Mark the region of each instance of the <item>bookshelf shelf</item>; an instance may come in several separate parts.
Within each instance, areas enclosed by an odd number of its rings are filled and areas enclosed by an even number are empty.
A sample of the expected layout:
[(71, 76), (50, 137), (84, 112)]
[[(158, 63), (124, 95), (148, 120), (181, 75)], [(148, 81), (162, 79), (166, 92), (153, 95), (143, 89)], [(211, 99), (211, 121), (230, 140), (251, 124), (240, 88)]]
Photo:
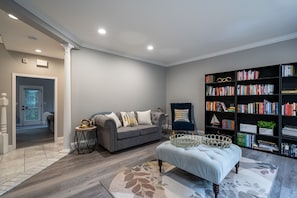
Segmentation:
[[(205, 132), (209, 133), (224, 134), (232, 137), (233, 142), (239, 145), (247, 148), (260, 150), (290, 157), (297, 159), (297, 67), (297, 63), (289, 63), (287, 64), (275, 65), (216, 73), (209, 74), (205, 75)], [(271, 132), (265, 133), (257, 127), (257, 121), (275, 122), (275, 127)], [(222, 127), (222, 120), (227, 120), (225, 119), (234, 121), (234, 129), (227, 129)], [(211, 120), (215, 114), (220, 124), (217, 126), (211, 126)], [(251, 132), (239, 130), (244, 126), (251, 127)], [(231, 111), (224, 111), (224, 109), (231, 109)], [(222, 102), (225, 107), (219, 106)], [(292, 130), (294, 134), (291, 136)], [(217, 107), (214, 110), (213, 106)]]

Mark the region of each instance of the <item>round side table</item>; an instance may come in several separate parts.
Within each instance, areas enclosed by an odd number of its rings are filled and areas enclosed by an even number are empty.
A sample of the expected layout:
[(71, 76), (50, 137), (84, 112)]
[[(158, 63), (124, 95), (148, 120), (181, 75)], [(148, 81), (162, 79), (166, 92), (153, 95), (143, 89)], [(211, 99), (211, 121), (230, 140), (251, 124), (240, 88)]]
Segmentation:
[[(77, 126), (76, 128), (75, 126), (74, 143), (75, 147), (77, 151), (79, 154), (84, 153), (89, 153), (95, 150), (95, 149), (97, 142), (97, 137), (96, 126), (87, 127), (83, 127)], [(95, 139), (95, 143), (94, 141)]]

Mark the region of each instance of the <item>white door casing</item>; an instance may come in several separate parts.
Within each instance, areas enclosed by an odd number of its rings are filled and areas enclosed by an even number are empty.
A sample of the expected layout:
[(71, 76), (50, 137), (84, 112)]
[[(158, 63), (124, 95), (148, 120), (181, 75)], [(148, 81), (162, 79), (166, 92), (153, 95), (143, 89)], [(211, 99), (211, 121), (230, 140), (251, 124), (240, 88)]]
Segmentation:
[(12, 150), (16, 149), (16, 104), (16, 99), (17, 95), (16, 90), (16, 81), (17, 77), (26, 77), (33, 78), (50, 79), (54, 80), (54, 104), (54, 109), (55, 113), (54, 118), (56, 120), (54, 123), (54, 141), (56, 142), (58, 138), (58, 118), (57, 120), (58, 114), (58, 81), (57, 77), (53, 77), (37, 75), (23, 74), (16, 73), (12, 73), (12, 96), (11, 100), (12, 108), (12, 124), (11, 122), (12, 130), (12, 145), (9, 145), (10, 148), (8, 149)]

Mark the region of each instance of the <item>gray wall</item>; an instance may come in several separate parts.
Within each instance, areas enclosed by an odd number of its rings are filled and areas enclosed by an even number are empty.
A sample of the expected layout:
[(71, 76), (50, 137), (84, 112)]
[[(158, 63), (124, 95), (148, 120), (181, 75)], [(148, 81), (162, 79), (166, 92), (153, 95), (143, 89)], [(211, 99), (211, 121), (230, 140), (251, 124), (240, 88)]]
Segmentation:
[(73, 50), (72, 53), (72, 121), (72, 127), (79, 124), (81, 119), (88, 118), (94, 113), (99, 112), (114, 111), (149, 110), (147, 109), (156, 110), (158, 107), (165, 108), (166, 94), (166, 68), (110, 54), (84, 48), (79, 49), (81, 50)]
[(167, 94), (166, 105), (168, 114), (170, 111), (170, 102), (192, 102), (194, 109), (194, 115), (197, 129), (204, 130), (204, 112), (205, 108), (204, 99), (205, 101), (204, 92), (204, 75), (206, 74), (248, 68), (272, 65), (284, 63), (297, 62), (297, 39), (287, 41), (256, 48), (234, 53), (203, 60), (180, 65), (168, 68), (166, 77), (167, 81), (167, 85), (166, 90)]
[[(0, 93), (4, 92), (8, 93), (9, 105), (7, 109), (8, 122), (9, 144), (12, 144), (12, 133), (11, 135), (12, 129), (12, 105), (11, 107), (12, 101), (12, 73), (24, 74), (29, 75), (35, 75), (51, 77), (57, 77), (58, 81), (58, 121), (59, 119), (58, 126), (58, 137), (63, 136), (63, 121), (64, 89), (64, 60), (60, 59), (51, 58), (22, 53), (10, 51), (6, 50), (3, 44), (0, 44)], [(40, 59), (47, 60), (50, 66), (47, 68), (36, 67), (36, 62), (37, 58)], [(22, 58), (28, 58), (28, 63), (24, 65), (21, 61)]]

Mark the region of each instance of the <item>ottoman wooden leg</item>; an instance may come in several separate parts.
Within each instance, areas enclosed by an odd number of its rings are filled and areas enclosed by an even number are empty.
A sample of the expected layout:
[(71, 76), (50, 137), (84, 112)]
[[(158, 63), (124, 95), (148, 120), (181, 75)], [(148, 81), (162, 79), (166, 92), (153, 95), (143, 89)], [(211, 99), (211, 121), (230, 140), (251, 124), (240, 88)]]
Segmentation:
[(162, 160), (158, 160), (159, 170), (161, 174), (162, 171)]
[(219, 193), (219, 185), (214, 183), (213, 184), (213, 191), (215, 195), (215, 198), (217, 198)]
[(238, 174), (239, 162), (235, 165), (236, 170), (236, 174)]

